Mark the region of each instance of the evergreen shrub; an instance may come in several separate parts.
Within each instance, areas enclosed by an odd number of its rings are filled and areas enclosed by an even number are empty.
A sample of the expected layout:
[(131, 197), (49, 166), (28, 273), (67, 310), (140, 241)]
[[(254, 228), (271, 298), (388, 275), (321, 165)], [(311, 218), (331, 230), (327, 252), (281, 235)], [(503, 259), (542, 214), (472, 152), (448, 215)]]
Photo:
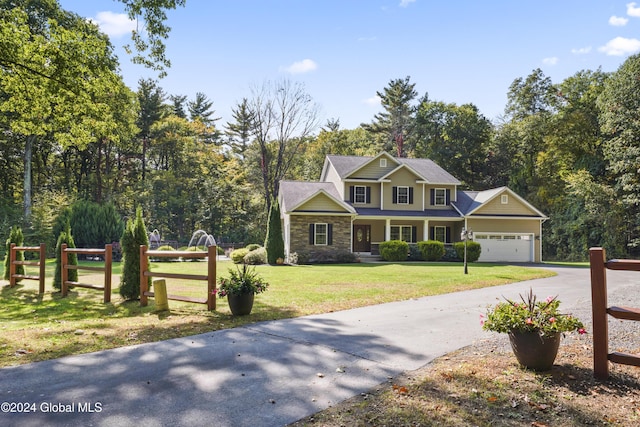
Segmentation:
[(278, 264), (278, 259), (284, 259), (285, 255), (284, 250), (284, 242), (282, 234), (281, 217), (280, 209), (277, 200), (272, 200), (272, 201), (269, 213), (266, 237), (264, 245), (267, 253), (267, 260), (270, 265), (274, 265)]
[(382, 242), (379, 245), (380, 254), (383, 260), (388, 261), (406, 261), (408, 257), (409, 250), (409, 246), (407, 242), (399, 240), (392, 240), (388, 241)]
[(245, 264), (254, 265), (259, 265), (267, 263), (267, 253), (265, 247), (258, 247), (257, 249), (250, 251), (244, 256), (243, 260)]
[[(137, 208), (135, 221), (128, 220), (120, 242), (123, 254), (123, 265), (119, 291), (121, 296), (128, 300), (134, 300), (139, 298), (140, 294), (140, 245), (149, 245), (148, 234), (142, 216), (142, 212), (141, 208)], [(148, 277), (148, 286), (151, 287), (151, 277)]]
[[(475, 262), (479, 259), (481, 252), (481, 245), (474, 241), (467, 241), (467, 262)], [(464, 242), (454, 242), (454, 248), (456, 252), (459, 259), (464, 261)]]
[(441, 259), (445, 254), (445, 247), (444, 243), (439, 241), (433, 240), (428, 240), (426, 241), (422, 241), (417, 244), (420, 251), (424, 260), (429, 261), (437, 261)]
[(244, 262), (244, 258), (249, 252), (250, 251), (246, 248), (242, 248), (234, 250), (230, 253), (230, 257), (232, 261), (236, 264), (240, 264)]
[[(62, 255), (62, 244), (67, 244), (67, 248), (76, 248), (69, 224), (67, 222), (65, 230), (62, 231), (58, 237), (55, 252), (55, 256), (56, 264), (53, 285), (55, 289), (61, 290), (62, 284), (62, 261), (61, 263)], [(78, 282), (78, 270), (74, 269), (70, 269), (68, 272), (68, 280)], [(70, 265), (78, 265), (78, 259), (77, 254), (72, 253), (67, 256), (69, 266)]]
[[(9, 237), (6, 242), (6, 251), (4, 265), (4, 280), (10, 280), (10, 248), (12, 243), (16, 244), (16, 246), (24, 246), (24, 238), (22, 230), (19, 226), (13, 226), (10, 231)], [(16, 265), (16, 270), (15, 274), (25, 275), (25, 265)], [(24, 261), (24, 251), (16, 251), (16, 261)], [(16, 282), (19, 282), (23, 279), (17, 279)]]

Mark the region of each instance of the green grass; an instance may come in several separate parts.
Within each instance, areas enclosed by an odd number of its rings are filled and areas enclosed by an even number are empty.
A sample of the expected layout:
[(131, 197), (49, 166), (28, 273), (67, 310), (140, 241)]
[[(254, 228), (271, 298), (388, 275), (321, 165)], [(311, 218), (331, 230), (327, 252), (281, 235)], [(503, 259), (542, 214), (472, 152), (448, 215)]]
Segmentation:
[[(26, 279), (12, 289), (5, 280), (0, 288), (0, 367), (127, 345), (155, 341), (233, 327), (258, 321), (280, 319), (347, 309), (369, 305), (509, 283), (552, 275), (550, 271), (534, 268), (484, 264), (470, 264), (468, 275), (464, 275), (462, 265), (454, 263), (372, 263), (342, 265), (286, 266), (257, 266), (256, 271), (271, 284), (268, 292), (257, 295), (252, 315), (240, 317), (231, 316), (225, 299), (218, 299), (216, 311), (207, 311), (205, 305), (169, 301), (170, 312), (155, 312), (153, 297), (147, 307), (140, 307), (139, 301), (123, 301), (118, 292), (121, 263), (114, 263), (112, 303), (102, 304), (102, 291), (80, 288), (73, 289), (65, 299), (51, 285), (55, 266), (53, 261), (48, 261), (47, 266), (45, 294), (37, 295), (38, 282)], [(202, 298), (206, 297), (206, 282), (167, 279), (167, 293)], [(171, 263), (152, 263), (152, 271), (175, 273), (206, 274), (206, 262)], [(102, 280), (102, 273), (80, 271), (80, 282), (99, 284)], [(227, 274), (227, 269), (236, 267), (226, 260), (217, 264), (218, 276)], [(80, 265), (100, 265), (95, 262), (81, 262)]]

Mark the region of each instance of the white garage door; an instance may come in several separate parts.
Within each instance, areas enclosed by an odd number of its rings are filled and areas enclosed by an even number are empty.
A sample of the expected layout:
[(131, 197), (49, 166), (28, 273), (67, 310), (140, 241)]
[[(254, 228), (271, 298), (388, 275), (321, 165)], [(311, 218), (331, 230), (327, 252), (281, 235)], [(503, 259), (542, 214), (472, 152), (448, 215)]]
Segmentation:
[(509, 234), (487, 233), (477, 233), (474, 238), (481, 246), (481, 254), (479, 260), (481, 262), (531, 262), (534, 260), (533, 255), (533, 234)]

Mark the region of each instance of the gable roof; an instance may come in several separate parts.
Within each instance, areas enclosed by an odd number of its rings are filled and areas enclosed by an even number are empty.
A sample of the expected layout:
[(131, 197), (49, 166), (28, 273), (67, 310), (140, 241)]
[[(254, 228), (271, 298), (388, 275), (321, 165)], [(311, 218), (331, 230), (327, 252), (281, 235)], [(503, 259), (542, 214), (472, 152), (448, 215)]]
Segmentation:
[(281, 181), (279, 194), (280, 196), (280, 205), (282, 213), (288, 213), (295, 210), (318, 195), (324, 194), (346, 211), (351, 213), (355, 213), (355, 209), (351, 206), (343, 201), (334, 185), (329, 182), (314, 182), (292, 181)]
[(472, 215), (488, 203), (504, 193), (507, 193), (515, 198), (526, 207), (534, 213), (530, 216), (536, 216), (544, 219), (549, 218), (524, 199), (507, 187), (502, 187), (482, 191), (457, 191), (457, 200), (451, 203), (454, 208), (460, 212), (464, 216)]
[(430, 159), (420, 159), (396, 158), (383, 151), (382, 153), (374, 157), (368, 156), (351, 156), (327, 155), (325, 161), (321, 178), (324, 179), (328, 165), (331, 164), (341, 179), (344, 180), (368, 164), (378, 159), (383, 156), (397, 164), (397, 167), (389, 173), (385, 173), (381, 179), (391, 174), (401, 167), (406, 167), (426, 182), (434, 184), (459, 185), (462, 184), (455, 177), (446, 171)]

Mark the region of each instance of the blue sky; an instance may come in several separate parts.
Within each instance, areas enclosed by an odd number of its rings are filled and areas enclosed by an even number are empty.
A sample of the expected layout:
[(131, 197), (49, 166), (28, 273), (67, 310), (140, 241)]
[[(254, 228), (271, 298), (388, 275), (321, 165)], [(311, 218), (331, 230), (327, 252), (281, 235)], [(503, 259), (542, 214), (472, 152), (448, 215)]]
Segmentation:
[[(355, 128), (361, 123), (369, 123), (381, 108), (376, 96), (391, 80), (410, 76), (420, 96), (429, 93), (429, 99), (459, 104), (474, 103), (488, 119), (495, 119), (503, 113), (508, 89), (514, 79), (526, 76), (539, 67), (555, 84), (583, 69), (615, 71), (628, 56), (640, 51), (640, 2), (604, 0), (438, 0), (187, 0), (185, 7), (168, 13), (168, 22), (172, 29), (167, 45), (167, 55), (173, 63), (168, 76), (159, 82), (167, 93), (186, 95), (192, 100), (197, 92), (203, 92), (213, 101), (219, 127), (231, 119), (231, 110), (242, 98), (251, 96), (251, 89), (268, 80), (288, 79), (304, 83), (307, 91), (321, 107), (322, 119), (339, 118), (343, 128)], [(124, 19), (122, 4), (113, 0), (58, 0), (63, 8), (93, 19), (109, 34), (118, 54), (125, 83), (135, 91), (141, 77), (155, 77), (152, 72), (132, 63), (120, 46), (129, 42), (131, 23)]]

